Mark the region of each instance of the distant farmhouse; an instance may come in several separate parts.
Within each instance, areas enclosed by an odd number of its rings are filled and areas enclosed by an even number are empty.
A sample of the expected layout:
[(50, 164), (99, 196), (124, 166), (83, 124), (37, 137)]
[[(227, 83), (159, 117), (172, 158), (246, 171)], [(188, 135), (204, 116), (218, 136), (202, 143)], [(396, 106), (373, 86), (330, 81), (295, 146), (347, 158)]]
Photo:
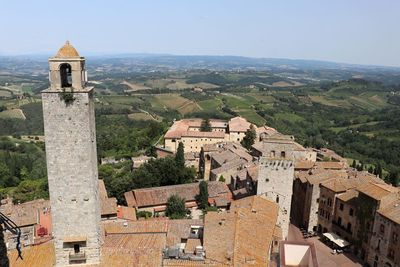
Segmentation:
[[(208, 144), (212, 144), (220, 142), (231, 142), (240, 143), (244, 137), (246, 132), (252, 124), (242, 117), (235, 117), (228, 121), (213, 119), (209, 120), (211, 128), (211, 131), (201, 131), (201, 128), (203, 121), (202, 119), (184, 119), (174, 122), (167, 132), (164, 137), (164, 148), (175, 153), (180, 142), (184, 143), (185, 152), (200, 152), (202, 147)], [(259, 129), (254, 125), (255, 129), (257, 129), (257, 133), (261, 133), (263, 130), (276, 131), (272, 128), (259, 127)]]

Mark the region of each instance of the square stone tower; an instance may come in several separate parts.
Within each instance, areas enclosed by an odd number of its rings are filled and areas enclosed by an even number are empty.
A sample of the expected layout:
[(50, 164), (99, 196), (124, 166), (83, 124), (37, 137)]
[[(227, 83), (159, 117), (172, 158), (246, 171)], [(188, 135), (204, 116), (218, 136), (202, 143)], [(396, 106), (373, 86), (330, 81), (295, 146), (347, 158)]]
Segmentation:
[(52, 216), (54, 242), (56, 255), (56, 266), (67, 266), (71, 264), (95, 264), (100, 262), (100, 251), (102, 240), (100, 226), (101, 216), (99, 195), (94, 106), (93, 97), (94, 89), (86, 86), (85, 58), (79, 56), (76, 50), (67, 42), (58, 52), (55, 56), (49, 59), (50, 73), (49, 72), (50, 87), (42, 92), (42, 99), (44, 122), (48, 179)]
[(289, 226), (292, 194), (293, 190), (292, 190), (294, 175), (294, 165), (293, 160), (284, 158), (261, 157), (259, 160), (259, 172), (257, 184), (257, 195), (263, 195), (268, 199), (277, 203), (279, 207), (278, 219), (277, 223), (282, 229), (283, 238), (286, 239), (288, 235)]

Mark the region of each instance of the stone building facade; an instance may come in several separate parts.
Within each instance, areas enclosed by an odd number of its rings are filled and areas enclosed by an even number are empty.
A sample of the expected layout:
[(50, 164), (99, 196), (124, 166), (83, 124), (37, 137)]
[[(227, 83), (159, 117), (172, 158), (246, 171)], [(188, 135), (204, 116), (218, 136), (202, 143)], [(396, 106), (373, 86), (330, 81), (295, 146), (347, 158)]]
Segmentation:
[[(206, 132), (201, 131), (202, 119), (184, 119), (174, 122), (167, 132), (164, 137), (164, 148), (174, 153), (175, 153), (180, 142), (184, 143), (185, 152), (193, 152), (200, 153), (202, 147), (208, 144), (213, 144), (223, 142), (233, 142), (240, 143), (248, 130), (252, 124), (242, 117), (234, 117), (228, 121), (213, 119), (209, 119), (211, 130), (212, 131)], [(264, 127), (257, 128), (253, 125), (257, 135), (261, 134)]]
[(83, 264), (95, 264), (100, 262), (100, 251), (102, 240), (100, 225), (100, 204), (98, 178), (93, 89), (86, 86), (85, 58), (79, 56), (75, 49), (67, 42), (58, 52), (56, 56), (49, 59), (50, 71), (50, 87), (42, 92), (42, 99), (46, 145), (46, 154), (50, 199), (52, 211), (52, 218), (54, 242), (56, 258), (56, 266), (65, 266), (78, 263)]
[(332, 231), (341, 237), (345, 240), (354, 243), (357, 239), (357, 219), (356, 215), (357, 203), (358, 191), (354, 189), (351, 189), (347, 191), (338, 195), (335, 200), (335, 209), (333, 214), (332, 223)]
[(389, 267), (400, 266), (400, 254), (398, 253), (400, 250), (400, 241), (399, 237), (400, 233), (400, 199), (378, 210), (375, 217), (373, 228), (374, 235), (371, 238), (367, 262), (371, 266), (382, 266)]
[(290, 220), (290, 216), (294, 170), (294, 165), (293, 160), (281, 158), (283, 159), (275, 158), (261, 157), (259, 160), (259, 166), (257, 186), (257, 195), (264, 195), (268, 199), (277, 203), (279, 207), (278, 218), (277, 225), (281, 226), (283, 238), (287, 238)]

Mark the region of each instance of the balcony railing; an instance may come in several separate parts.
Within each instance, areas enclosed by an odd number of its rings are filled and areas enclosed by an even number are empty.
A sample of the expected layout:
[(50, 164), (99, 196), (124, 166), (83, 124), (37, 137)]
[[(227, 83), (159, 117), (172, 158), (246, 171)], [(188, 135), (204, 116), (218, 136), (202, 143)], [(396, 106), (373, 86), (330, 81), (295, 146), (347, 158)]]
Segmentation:
[(86, 257), (85, 252), (81, 252), (75, 253), (70, 252), (69, 255), (69, 260), (72, 261), (85, 261), (86, 259)]

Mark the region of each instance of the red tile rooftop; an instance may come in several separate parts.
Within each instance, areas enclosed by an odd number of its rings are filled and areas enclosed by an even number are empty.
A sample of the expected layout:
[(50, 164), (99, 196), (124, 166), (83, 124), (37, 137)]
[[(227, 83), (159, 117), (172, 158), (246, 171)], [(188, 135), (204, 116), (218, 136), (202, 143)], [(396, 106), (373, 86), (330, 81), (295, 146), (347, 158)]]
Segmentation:
[[(140, 189), (129, 191), (124, 194), (129, 207), (142, 207), (157, 206), (166, 205), (168, 198), (173, 195), (176, 194), (188, 201), (195, 201), (195, 197), (199, 194), (199, 183), (193, 183), (189, 184), (185, 184)], [(209, 196), (214, 198), (219, 197), (230, 199), (230, 191), (226, 184), (221, 182), (216, 181), (208, 182), (208, 188)]]

